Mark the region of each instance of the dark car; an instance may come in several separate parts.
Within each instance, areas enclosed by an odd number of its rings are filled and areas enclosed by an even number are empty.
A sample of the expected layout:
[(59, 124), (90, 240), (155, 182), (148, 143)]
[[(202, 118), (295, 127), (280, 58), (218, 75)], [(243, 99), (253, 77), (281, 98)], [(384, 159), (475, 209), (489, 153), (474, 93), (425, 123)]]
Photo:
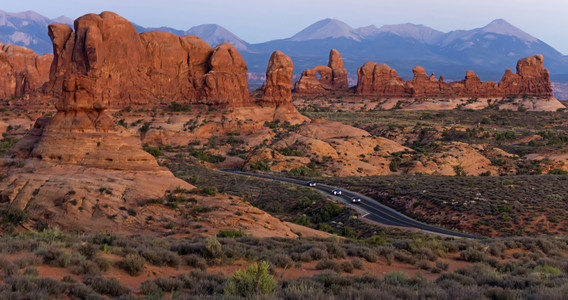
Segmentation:
[(308, 181), (307, 184), (307, 186), (314, 187), (316, 186), (316, 183), (312, 181)]
[(357, 197), (353, 197), (352, 199), (352, 203), (356, 204), (361, 203), (361, 199)]
[(333, 189), (332, 192), (333, 195), (341, 195), (342, 193), (342, 191), (338, 189)]

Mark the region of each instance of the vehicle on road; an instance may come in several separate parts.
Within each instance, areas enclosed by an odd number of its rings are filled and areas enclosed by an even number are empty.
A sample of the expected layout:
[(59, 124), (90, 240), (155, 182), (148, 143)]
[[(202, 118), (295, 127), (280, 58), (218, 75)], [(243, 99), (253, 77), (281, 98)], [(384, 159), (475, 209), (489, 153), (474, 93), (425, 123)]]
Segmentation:
[(333, 189), (332, 192), (333, 195), (341, 195), (342, 193), (342, 191), (338, 189)]
[(307, 186), (314, 187), (316, 186), (316, 183), (312, 181), (308, 181), (307, 184)]
[(361, 199), (357, 197), (353, 197), (352, 199), (352, 203), (357, 204), (361, 202)]

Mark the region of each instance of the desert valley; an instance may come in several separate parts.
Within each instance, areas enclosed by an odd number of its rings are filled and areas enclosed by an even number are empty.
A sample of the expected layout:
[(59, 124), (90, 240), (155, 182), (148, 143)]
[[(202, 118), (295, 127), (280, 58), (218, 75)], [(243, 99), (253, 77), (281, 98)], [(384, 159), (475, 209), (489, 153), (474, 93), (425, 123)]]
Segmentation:
[[(334, 48), (327, 48), (327, 65), (317, 65), (320, 60), (298, 59), (305, 70), (297, 70), (295, 55), (287, 55), (288, 45), (262, 56), (258, 46), (233, 41), (211, 45), (197, 35), (205, 31), (177, 32), (144, 29), (112, 11), (83, 15), (72, 22), (50, 22), (46, 29), (54, 53), (44, 54), (0, 40), (0, 268), (0, 299), (163, 299), (564, 299), (568, 293), (568, 114), (566, 104), (554, 96), (563, 95), (561, 83), (552, 83), (546, 54), (535, 52), (517, 59), (515, 64), (501, 70), (499, 81), (482, 81), (473, 68), (452, 81), (422, 66), (407, 65), (413, 76), (405, 79), (390, 65), (370, 59), (352, 70), (353, 59)], [(252, 73), (248, 63), (258, 64), (259, 57), (266, 58), (264, 74)], [(553, 57), (556, 71), (563, 58)], [(252, 77), (263, 84), (250, 84)]]

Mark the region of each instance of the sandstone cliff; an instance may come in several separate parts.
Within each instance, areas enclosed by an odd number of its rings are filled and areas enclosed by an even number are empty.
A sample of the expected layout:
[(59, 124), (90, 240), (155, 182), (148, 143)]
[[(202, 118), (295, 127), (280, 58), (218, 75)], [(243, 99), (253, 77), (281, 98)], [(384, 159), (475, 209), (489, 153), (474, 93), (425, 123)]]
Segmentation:
[(54, 56), (49, 54), (43, 55), (37, 55), (31, 50), (24, 47), (0, 43), (0, 99), (7, 99), (15, 97), (20, 97), (32, 92), (39, 88), (49, 80), (49, 71), (53, 57)]
[(337, 91), (346, 90), (348, 87), (347, 71), (344, 67), (342, 58), (337, 50), (333, 49), (330, 52), (329, 57), (328, 66), (319, 65), (312, 69), (307, 69), (301, 73), (301, 78), (294, 84), (294, 90), (296, 93), (307, 94), (312, 94), (323, 93), (327, 91)]
[(378, 65), (369, 61), (358, 69), (358, 82), (356, 88), (356, 95), (370, 95), (388, 97), (429, 98), (462, 98), (483, 97), (487, 98), (494, 97), (520, 97), (526, 95), (540, 97), (552, 97), (552, 91), (549, 72), (543, 65), (543, 58), (541, 54), (525, 58), (518, 61), (516, 75), (507, 69), (501, 81), (497, 84), (493, 82), (482, 82), (473, 71), (468, 71), (464, 80), (450, 83), (445, 83), (442, 75), (438, 80), (433, 74), (428, 76), (424, 69), (418, 66), (413, 69), (414, 79), (405, 82), (402, 78), (398, 77), (396, 71), (385, 65)]
[(212, 49), (206, 42), (195, 36), (187, 36), (179, 37), (167, 32), (155, 31), (138, 34), (130, 22), (116, 14), (111, 12), (104, 12), (99, 15), (89, 14), (81, 17), (75, 21), (75, 30), (64, 24), (49, 24), (49, 33), (54, 46), (54, 60), (50, 73), (50, 80), (46, 90), (59, 93), (65, 89), (64, 83), (66, 74), (79, 74), (86, 79), (81, 79), (85, 92), (101, 105), (117, 108), (125, 107), (130, 105), (167, 104), (175, 101), (183, 103), (215, 105), (237, 107), (251, 105), (248, 92), (247, 67), (242, 57), (232, 45), (224, 43)]
[(116, 132), (114, 124), (110, 117), (105, 111), (105, 104), (99, 96), (92, 93), (91, 77), (77, 72), (66, 74), (62, 84), (61, 98), (57, 104), (57, 112), (52, 118), (44, 117), (37, 120), (33, 129), (17, 144), (11, 149), (10, 157), (4, 160), (8, 164), (19, 161), (23, 168), (10, 168), (0, 184), (0, 206), (6, 209), (25, 210), (34, 222), (90, 231), (94, 228), (102, 228), (111, 229), (121, 223), (122, 219), (109, 222), (109, 217), (118, 213), (122, 206), (138, 206), (148, 200), (165, 196), (167, 192), (178, 188), (191, 189), (192, 186), (177, 178), (167, 169), (159, 166), (153, 156), (138, 148), (127, 145)]

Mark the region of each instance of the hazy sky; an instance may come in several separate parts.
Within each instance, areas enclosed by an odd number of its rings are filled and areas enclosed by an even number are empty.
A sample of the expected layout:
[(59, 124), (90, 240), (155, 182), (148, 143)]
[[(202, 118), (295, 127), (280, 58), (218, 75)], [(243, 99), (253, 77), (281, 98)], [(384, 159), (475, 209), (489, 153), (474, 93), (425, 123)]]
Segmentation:
[(412, 23), (425, 25), (444, 32), (456, 29), (471, 29), (481, 27), (495, 19), (502, 18), (523, 30), (551, 45), (564, 54), (568, 54), (568, 23), (566, 19), (568, 12), (568, 1), (563, 0), (379, 0), (0, 0), (0, 9), (10, 12), (33, 10), (48, 17), (53, 18), (64, 15), (74, 19), (84, 14), (92, 12), (97, 13), (107, 10), (114, 11), (133, 22), (146, 27), (166, 26), (186, 30), (195, 25), (215, 23), (225, 27), (249, 43), (262, 42), (273, 39), (289, 37), (312, 23), (325, 18), (334, 18), (339, 19), (354, 27), (359, 27), (373, 24), (379, 27), (387, 24)]

